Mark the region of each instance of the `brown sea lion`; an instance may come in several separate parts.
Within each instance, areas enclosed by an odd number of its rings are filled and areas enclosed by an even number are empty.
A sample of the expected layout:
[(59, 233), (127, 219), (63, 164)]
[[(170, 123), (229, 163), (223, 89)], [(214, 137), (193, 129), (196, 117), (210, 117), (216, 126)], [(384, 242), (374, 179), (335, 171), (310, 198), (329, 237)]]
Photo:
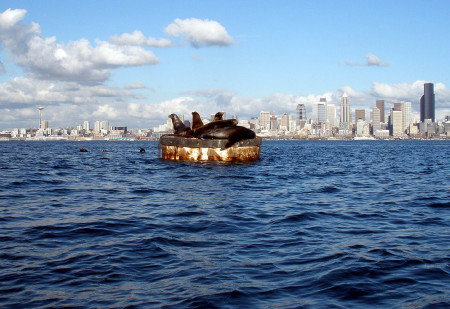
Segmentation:
[(192, 134), (194, 137), (201, 138), (205, 138), (204, 135), (213, 130), (222, 129), (220, 128), (228, 127), (232, 127), (237, 125), (237, 120), (233, 119), (230, 119), (226, 120), (218, 120), (210, 122), (202, 126), (192, 130)]
[(214, 117), (213, 121), (222, 120), (223, 120), (223, 118), (224, 112), (217, 112)]
[(176, 135), (180, 135), (184, 136), (189, 135), (188, 133), (190, 130), (190, 128), (185, 126), (184, 124), (179, 118), (176, 114), (172, 114), (168, 116), (172, 121), (175, 132), (174, 134)]
[(222, 149), (226, 149), (232, 146), (236, 143), (242, 140), (249, 139), (254, 139), (256, 136), (255, 132), (247, 128), (240, 126), (227, 126), (223, 127), (218, 127), (204, 132), (199, 138), (208, 139), (228, 139), (228, 141)]
[(79, 152), (88, 152), (88, 150), (84, 148), (80, 148)]
[(192, 122), (192, 130), (194, 130), (204, 125), (203, 124), (203, 123), (200, 116), (197, 112), (192, 112), (193, 119)]

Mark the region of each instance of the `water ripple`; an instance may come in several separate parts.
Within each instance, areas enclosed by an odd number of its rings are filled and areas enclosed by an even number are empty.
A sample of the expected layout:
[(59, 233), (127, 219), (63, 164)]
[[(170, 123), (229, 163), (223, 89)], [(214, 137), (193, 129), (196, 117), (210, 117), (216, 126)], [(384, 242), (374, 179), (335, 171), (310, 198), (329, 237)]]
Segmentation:
[[(77, 142), (21, 143), (4, 143), (0, 169), (5, 183), (0, 189), (0, 305), (5, 308), (34, 307), (194, 308), (198, 307), (217, 308), (249, 307), (254, 308), (446, 308), (450, 305), (449, 204), (450, 145), (446, 142), (263, 142), (261, 161), (249, 164), (168, 162), (157, 159), (157, 144)], [(78, 153), (81, 147), (89, 149), (89, 153)], [(139, 147), (147, 148), (147, 153), (139, 153)]]

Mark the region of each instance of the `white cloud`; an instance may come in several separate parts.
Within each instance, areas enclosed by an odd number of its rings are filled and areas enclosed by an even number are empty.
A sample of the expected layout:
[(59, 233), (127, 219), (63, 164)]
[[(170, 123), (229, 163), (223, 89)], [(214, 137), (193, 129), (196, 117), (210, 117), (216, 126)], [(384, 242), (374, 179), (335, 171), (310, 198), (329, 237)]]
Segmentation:
[(389, 65), (388, 63), (380, 60), (376, 55), (369, 53), (365, 55), (366, 62), (364, 63), (349, 61), (345, 61), (345, 64), (348, 66), (374, 66), (385, 67)]
[(135, 66), (156, 64), (160, 61), (152, 52), (136, 46), (121, 46), (102, 41), (97, 41), (96, 46), (92, 46), (89, 41), (83, 39), (66, 44), (58, 43), (55, 37), (42, 38), (39, 25), (32, 23), (25, 25), (21, 23), (25, 16), (26, 10), (13, 10), (9, 9), (0, 14), (0, 39), (6, 51), (11, 54), (13, 60), (27, 71), (30, 77), (41, 79), (69, 81), (76, 81), (82, 83), (106, 81), (109, 77), (111, 69), (124, 66)]
[(382, 66), (380, 67), (388, 66), (388, 64), (386, 62), (382, 61), (376, 56), (372, 54), (368, 53), (365, 57), (367, 61), (367, 65), (370, 66)]
[(96, 111), (94, 111), (92, 115), (97, 118), (100, 119), (104, 119), (113, 120), (120, 119), (121, 114), (117, 109), (110, 105), (106, 104), (98, 107)]
[(166, 39), (157, 39), (149, 37), (147, 39), (142, 32), (136, 29), (133, 33), (129, 34), (130, 33), (125, 33), (120, 36), (113, 36), (109, 39), (115, 44), (120, 45), (141, 45), (155, 47), (169, 47), (174, 45), (170, 40)]
[(167, 34), (173, 37), (183, 37), (192, 46), (196, 48), (204, 46), (227, 46), (232, 44), (235, 42), (223, 26), (218, 22), (206, 19), (202, 20), (194, 18), (190, 18), (185, 20), (177, 19), (165, 29)]
[(146, 85), (139, 81), (134, 81), (136, 82), (124, 84), (124, 88), (127, 89), (142, 89), (149, 88)]

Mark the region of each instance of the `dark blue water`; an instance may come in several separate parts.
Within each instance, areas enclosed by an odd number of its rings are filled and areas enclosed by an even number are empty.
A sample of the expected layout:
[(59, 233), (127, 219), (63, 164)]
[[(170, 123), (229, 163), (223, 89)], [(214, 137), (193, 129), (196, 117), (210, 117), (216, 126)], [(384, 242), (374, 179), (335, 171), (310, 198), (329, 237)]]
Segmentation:
[[(1, 142), (0, 173), (2, 181), (0, 188), (0, 307), (183, 308), (366, 308), (448, 308), (450, 304), (450, 141), (349, 142), (276, 142), (264, 141), (261, 160), (250, 164), (212, 164), (162, 161), (157, 158), (157, 142)], [(146, 148), (147, 153), (139, 153), (139, 146)], [(88, 153), (79, 153), (81, 147), (88, 149)]]

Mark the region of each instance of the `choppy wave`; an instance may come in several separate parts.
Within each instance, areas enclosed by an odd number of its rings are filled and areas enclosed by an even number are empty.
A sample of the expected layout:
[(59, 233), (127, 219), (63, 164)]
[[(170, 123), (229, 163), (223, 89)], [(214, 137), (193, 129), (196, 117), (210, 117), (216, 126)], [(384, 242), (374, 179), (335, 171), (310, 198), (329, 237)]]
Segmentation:
[[(425, 142), (370, 142), (263, 142), (261, 161), (249, 164), (215, 164), (160, 161), (157, 157), (157, 144), (79, 142), (3, 143), (0, 170), (3, 181), (0, 192), (0, 307), (31, 307), (226, 308), (234, 307), (273, 308), (448, 308), (450, 304), (450, 212), (450, 145), (447, 141)], [(90, 150), (86, 153), (77, 152), (80, 147)], [(139, 153), (139, 147), (147, 148), (147, 153)], [(108, 146), (108, 153), (100, 152)]]

